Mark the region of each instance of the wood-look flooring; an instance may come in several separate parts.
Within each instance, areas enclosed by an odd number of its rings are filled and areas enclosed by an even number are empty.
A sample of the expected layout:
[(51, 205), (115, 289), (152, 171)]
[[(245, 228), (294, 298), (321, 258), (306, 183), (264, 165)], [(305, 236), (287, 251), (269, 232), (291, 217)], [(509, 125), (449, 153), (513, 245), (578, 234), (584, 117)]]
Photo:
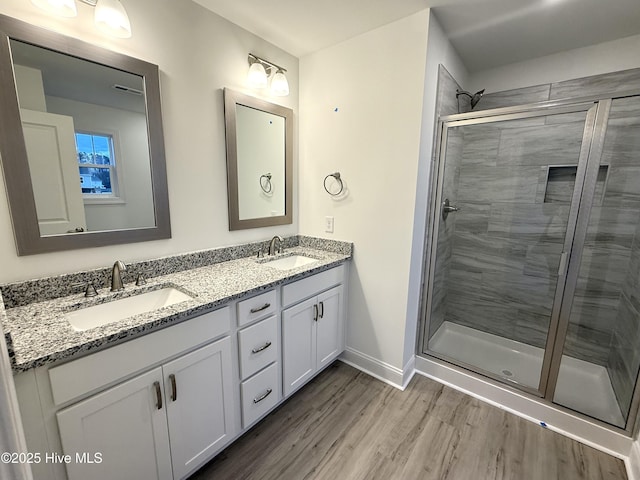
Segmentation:
[(627, 479), (623, 461), (572, 440), (417, 374), (404, 392), (383, 383), (341, 362), (336, 362), (261, 422), (190, 478), (194, 480), (414, 480), (464, 480), (509, 479), (520, 480)]

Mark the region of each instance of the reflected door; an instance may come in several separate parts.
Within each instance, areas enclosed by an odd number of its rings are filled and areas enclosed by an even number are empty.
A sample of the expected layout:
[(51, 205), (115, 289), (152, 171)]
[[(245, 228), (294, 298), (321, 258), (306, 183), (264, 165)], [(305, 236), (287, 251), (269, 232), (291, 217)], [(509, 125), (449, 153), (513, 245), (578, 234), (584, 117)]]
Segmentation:
[(30, 172), (36, 206), (40, 235), (53, 235), (86, 230), (86, 221), (78, 168), (73, 117), (23, 109), (21, 115)]
[(595, 114), (595, 107), (575, 107), (444, 123), (443, 129), (437, 202), (440, 207), (435, 213), (431, 252), (429, 293), (427, 309), (430, 315), (429, 326), (424, 330), (423, 349), (427, 353), (541, 395), (546, 384), (551, 352), (546, 346), (555, 336), (566, 271), (566, 253), (571, 247)]

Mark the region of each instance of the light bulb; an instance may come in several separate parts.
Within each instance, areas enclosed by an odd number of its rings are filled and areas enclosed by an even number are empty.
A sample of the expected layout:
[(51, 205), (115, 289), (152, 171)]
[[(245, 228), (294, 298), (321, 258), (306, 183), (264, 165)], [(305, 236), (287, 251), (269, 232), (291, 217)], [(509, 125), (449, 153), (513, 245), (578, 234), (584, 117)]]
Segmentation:
[(131, 28), (129, 19), (125, 9), (119, 0), (98, 0), (95, 9), (95, 14), (94, 19), (96, 26), (108, 34), (120, 38), (127, 38), (131, 37)]
[(287, 79), (282, 70), (278, 70), (272, 79), (271, 84), (271, 93), (276, 96), (289, 96), (289, 87)]
[(267, 86), (268, 80), (266, 72), (264, 67), (261, 63), (257, 61), (251, 64), (247, 77), (247, 81), (250, 86), (256, 88), (264, 88)]
[(77, 10), (75, 0), (31, 0), (33, 4), (42, 9), (50, 13), (61, 16), (66, 17), (73, 17), (77, 16)]

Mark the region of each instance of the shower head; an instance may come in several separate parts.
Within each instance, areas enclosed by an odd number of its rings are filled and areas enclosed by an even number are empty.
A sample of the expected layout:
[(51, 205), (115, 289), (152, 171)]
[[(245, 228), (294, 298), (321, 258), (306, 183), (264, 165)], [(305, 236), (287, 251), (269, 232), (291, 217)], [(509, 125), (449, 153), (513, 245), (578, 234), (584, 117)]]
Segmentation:
[(471, 100), (470, 99), (471, 108), (473, 109), (478, 103), (483, 95), (485, 91), (485, 89), (483, 89), (479, 91), (474, 94), (472, 94), (466, 91), (457, 89), (456, 98), (457, 98), (461, 95), (467, 95)]

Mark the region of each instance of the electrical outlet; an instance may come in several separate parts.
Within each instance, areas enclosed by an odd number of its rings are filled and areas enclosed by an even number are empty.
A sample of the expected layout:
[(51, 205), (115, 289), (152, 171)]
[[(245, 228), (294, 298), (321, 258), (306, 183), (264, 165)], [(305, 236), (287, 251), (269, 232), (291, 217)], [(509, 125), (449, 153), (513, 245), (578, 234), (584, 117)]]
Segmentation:
[(326, 216), (325, 219), (325, 232), (329, 233), (333, 233), (334, 231), (334, 217), (332, 216)]

